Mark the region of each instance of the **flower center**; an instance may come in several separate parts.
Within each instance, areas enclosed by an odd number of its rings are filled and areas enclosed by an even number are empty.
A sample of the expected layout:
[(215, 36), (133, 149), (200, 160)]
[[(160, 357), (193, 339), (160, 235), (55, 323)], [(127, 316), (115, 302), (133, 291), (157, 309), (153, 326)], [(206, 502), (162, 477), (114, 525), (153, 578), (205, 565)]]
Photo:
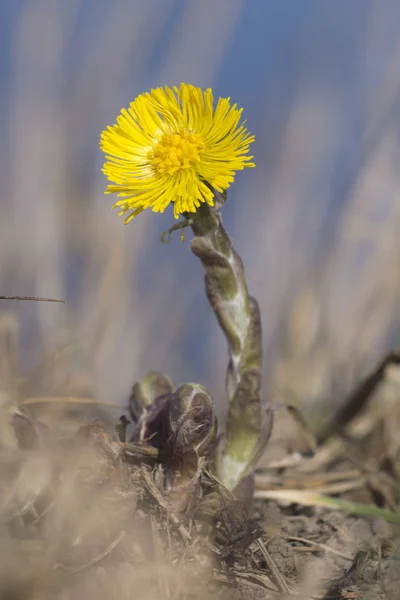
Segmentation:
[(189, 168), (195, 163), (200, 160), (199, 154), (204, 147), (204, 144), (199, 134), (182, 131), (178, 133), (165, 133), (155, 145), (149, 154), (149, 158), (152, 166), (158, 173), (172, 175), (178, 171)]

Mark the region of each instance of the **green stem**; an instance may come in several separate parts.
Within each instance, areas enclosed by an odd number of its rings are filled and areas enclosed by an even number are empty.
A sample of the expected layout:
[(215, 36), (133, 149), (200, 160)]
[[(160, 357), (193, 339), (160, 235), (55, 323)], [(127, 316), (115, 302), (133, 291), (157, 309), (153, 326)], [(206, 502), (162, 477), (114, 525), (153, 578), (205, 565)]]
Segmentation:
[(227, 488), (233, 490), (244, 477), (252, 471), (269, 438), (272, 424), (272, 412), (262, 406), (260, 393), (262, 360), (261, 319), (257, 301), (249, 295), (242, 261), (234, 249), (230, 239), (222, 223), (220, 209), (227, 197), (216, 194), (216, 207), (210, 207), (204, 203), (189, 220), (193, 232), (195, 236), (191, 244), (191, 250), (202, 262), (206, 273), (205, 278), (206, 294), (228, 343), (229, 355), (226, 383), (229, 406), (226, 434), (221, 439), (217, 449), (216, 469), (217, 475)]

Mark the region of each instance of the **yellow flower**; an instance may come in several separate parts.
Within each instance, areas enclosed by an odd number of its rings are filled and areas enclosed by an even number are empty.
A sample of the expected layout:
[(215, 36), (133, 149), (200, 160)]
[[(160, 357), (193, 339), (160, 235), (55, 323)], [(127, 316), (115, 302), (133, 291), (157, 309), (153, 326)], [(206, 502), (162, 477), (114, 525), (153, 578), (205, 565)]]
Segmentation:
[(108, 185), (105, 193), (116, 193), (119, 198), (114, 207), (120, 207), (120, 214), (130, 213), (125, 221), (127, 223), (145, 209), (150, 208), (156, 212), (163, 212), (170, 203), (174, 203), (174, 215), (177, 219), (181, 213), (194, 213), (203, 201), (213, 206), (214, 189), (222, 193), (233, 182), (236, 171), (255, 166), (248, 155), (249, 147), (254, 138), (240, 121), (242, 112), (236, 105), (230, 106), (230, 98), (220, 98), (214, 109), (212, 89), (203, 90), (183, 82), (179, 88), (158, 88), (138, 96), (127, 109), (122, 109), (115, 125), (106, 128), (101, 135), (100, 146), (107, 158), (102, 171), (114, 185)]

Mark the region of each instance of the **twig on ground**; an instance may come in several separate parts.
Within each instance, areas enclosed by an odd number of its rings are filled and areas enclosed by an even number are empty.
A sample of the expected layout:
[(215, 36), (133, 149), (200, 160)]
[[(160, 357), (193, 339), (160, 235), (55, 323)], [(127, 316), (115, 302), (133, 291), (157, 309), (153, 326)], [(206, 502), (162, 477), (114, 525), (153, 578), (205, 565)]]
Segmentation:
[[(164, 556), (164, 551), (158, 530), (156, 521), (154, 517), (155, 516), (151, 516), (151, 529), (154, 547), (156, 560), (161, 564)], [(171, 597), (171, 592), (170, 588), (169, 583), (162, 570), (157, 571), (158, 578), (158, 582), (160, 593), (170, 600)]]
[(353, 514), (374, 518), (381, 518), (391, 523), (400, 525), (400, 513), (380, 508), (374, 505), (369, 505), (356, 502), (349, 502), (333, 497), (321, 494), (314, 491), (290, 489), (281, 489), (279, 490), (256, 490), (255, 494), (255, 498), (274, 500), (288, 504), (299, 504), (305, 506), (320, 506)]
[(14, 296), (0, 296), (0, 300), (21, 300), (36, 301), (45, 302), (62, 303), (66, 304), (66, 301), (64, 300), (55, 299), (38, 297)]
[(153, 497), (164, 510), (169, 518), (174, 524), (178, 526), (178, 530), (184, 542), (187, 543), (192, 541), (192, 537), (189, 531), (185, 528), (176, 515), (173, 514), (168, 508), (161, 493), (153, 481), (150, 475), (146, 469), (142, 467), (141, 472), (144, 482), (148, 490)]
[[(304, 543), (315, 547), (316, 550), (320, 549), (321, 550), (332, 553), (344, 559), (352, 561), (354, 557), (336, 550), (329, 546), (323, 543), (316, 542), (305, 538), (287, 535), (281, 535), (285, 540), (292, 541), (296, 541)], [(294, 550), (297, 548), (293, 548)]]
[(71, 569), (60, 563), (58, 563), (55, 567), (66, 571), (71, 574), (75, 574), (87, 569), (91, 567), (103, 559), (113, 551), (118, 545), (126, 535), (125, 531), (122, 531), (117, 537), (106, 549), (91, 560), (87, 563), (76, 568)]
[(281, 592), (290, 592), (289, 588), (283, 576), (280, 572), (264, 544), (260, 538), (255, 542), (261, 552), (274, 579), (276, 584)]

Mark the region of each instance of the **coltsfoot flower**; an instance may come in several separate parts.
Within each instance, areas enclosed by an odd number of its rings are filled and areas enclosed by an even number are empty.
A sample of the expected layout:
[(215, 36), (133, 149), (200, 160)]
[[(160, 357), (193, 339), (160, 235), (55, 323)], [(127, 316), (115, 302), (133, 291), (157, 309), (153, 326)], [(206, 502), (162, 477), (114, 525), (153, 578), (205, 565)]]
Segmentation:
[(195, 213), (203, 201), (213, 206), (214, 189), (222, 193), (233, 182), (236, 171), (255, 166), (248, 154), (250, 145), (255, 137), (247, 132), (245, 122), (241, 122), (242, 109), (230, 104), (230, 98), (220, 98), (214, 109), (212, 89), (204, 90), (182, 82), (179, 88), (158, 88), (138, 96), (127, 109), (122, 109), (115, 125), (107, 127), (101, 134), (100, 147), (107, 157), (102, 171), (113, 184), (107, 185), (106, 194), (116, 193), (119, 199), (113, 207), (119, 207), (121, 215), (129, 213), (125, 220), (126, 224), (148, 207), (155, 212), (162, 212), (173, 202), (175, 219), (185, 213)]

